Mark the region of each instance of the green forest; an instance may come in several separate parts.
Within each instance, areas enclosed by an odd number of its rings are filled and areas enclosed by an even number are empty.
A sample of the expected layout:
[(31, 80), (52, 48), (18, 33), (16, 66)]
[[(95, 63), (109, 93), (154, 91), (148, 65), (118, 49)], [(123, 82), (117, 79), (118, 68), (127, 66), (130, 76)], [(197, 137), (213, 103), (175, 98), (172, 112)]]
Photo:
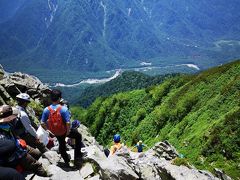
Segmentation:
[(79, 107), (73, 107), (72, 110), (73, 117), (80, 120), (81, 122), (89, 127), (91, 132), (102, 145), (109, 146), (115, 133), (120, 133), (122, 137), (126, 142), (128, 146), (132, 146), (140, 139), (151, 148), (157, 141), (168, 140), (175, 146), (179, 153), (183, 154), (184, 160), (201, 169), (206, 169), (212, 171), (216, 167), (224, 170), (225, 173), (234, 178), (240, 177), (240, 135), (240, 60), (228, 64), (212, 68), (206, 71), (192, 75), (178, 75), (167, 78), (159, 84), (150, 86), (144, 89), (140, 89), (114, 94), (109, 97), (99, 97), (86, 109)]
[(81, 94), (77, 103), (83, 107), (87, 107), (91, 104), (92, 104), (94, 100), (98, 97), (107, 97), (115, 93), (130, 91), (131, 90), (144, 88), (153, 85), (161, 83), (164, 79), (178, 75), (176, 74), (170, 74), (154, 76), (150, 76), (139, 72), (133, 71), (125, 71), (118, 77), (117, 78), (103, 84), (99, 85), (91, 86), (85, 89)]

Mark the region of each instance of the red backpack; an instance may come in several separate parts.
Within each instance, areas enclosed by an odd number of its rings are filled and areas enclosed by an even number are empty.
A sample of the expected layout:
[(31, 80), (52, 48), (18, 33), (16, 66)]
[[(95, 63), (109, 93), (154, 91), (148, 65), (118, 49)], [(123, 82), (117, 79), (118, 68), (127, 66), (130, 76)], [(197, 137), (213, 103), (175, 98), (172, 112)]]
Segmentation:
[(56, 110), (52, 109), (49, 105), (48, 108), (49, 112), (50, 110), (48, 121), (48, 128), (54, 135), (59, 136), (66, 134), (67, 128), (66, 129), (66, 124), (63, 120), (60, 112), (62, 108), (62, 106), (59, 106)]

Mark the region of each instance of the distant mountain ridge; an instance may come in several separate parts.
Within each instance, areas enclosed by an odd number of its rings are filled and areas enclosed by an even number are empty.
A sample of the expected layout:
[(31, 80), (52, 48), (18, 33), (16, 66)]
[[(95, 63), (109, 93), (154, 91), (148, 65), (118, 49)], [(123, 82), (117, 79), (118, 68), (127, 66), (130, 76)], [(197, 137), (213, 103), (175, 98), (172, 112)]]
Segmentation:
[(48, 69), (79, 71), (98, 71), (138, 65), (142, 61), (147, 61), (159, 64), (164, 63), (184, 63), (189, 62), (203, 66), (204, 68), (222, 63), (237, 57), (239, 57), (240, 24), (239, 20), (240, 14), (240, 2), (236, 0), (227, 1), (223, 0), (215, 2), (205, 0), (196, 2), (192, 0), (174, 1), (163, 0), (159, 1), (153, 0), (146, 1), (142, 0), (124, 0), (120, 1), (102, 0), (82, 1), (70, 0), (66, 1), (60, 0), (44, 0), (40, 1), (28, 0), (15, 0), (10, 2), (0, 4), (2, 9), (8, 7), (6, 12), (14, 11), (8, 16), (1, 14), (0, 15), (0, 62), (10, 70), (14, 70), (37, 71)]

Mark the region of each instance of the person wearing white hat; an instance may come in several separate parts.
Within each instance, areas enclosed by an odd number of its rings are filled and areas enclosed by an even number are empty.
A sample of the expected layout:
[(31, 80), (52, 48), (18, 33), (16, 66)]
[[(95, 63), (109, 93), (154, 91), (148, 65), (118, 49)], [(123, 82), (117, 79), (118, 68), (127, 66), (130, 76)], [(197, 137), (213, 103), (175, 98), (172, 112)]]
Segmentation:
[(16, 98), (18, 104), (16, 107), (20, 112), (20, 116), (19, 120), (21, 120), (18, 122), (15, 130), (17, 135), (26, 141), (27, 144), (34, 148), (38, 148), (41, 153), (45, 153), (47, 150), (47, 149), (44, 144), (39, 141), (37, 134), (37, 129), (34, 128), (34, 126), (38, 126), (33, 122), (32, 123), (28, 115), (27, 108), (27, 107), (30, 102), (30, 97), (28, 94), (24, 93), (21, 93), (17, 95)]

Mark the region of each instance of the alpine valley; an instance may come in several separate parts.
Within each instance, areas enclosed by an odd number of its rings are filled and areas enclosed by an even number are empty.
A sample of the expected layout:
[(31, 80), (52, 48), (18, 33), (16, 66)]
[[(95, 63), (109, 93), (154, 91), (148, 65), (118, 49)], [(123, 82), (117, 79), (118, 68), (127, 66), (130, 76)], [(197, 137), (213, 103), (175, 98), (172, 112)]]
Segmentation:
[[(171, 65), (191, 64), (203, 69), (218, 65), (240, 57), (240, 2), (236, 0), (203, 0), (199, 1), (189, 0), (120, 0), (10, 0), (1, 0), (0, 5), (0, 63), (9, 71), (21, 71), (36, 75), (45, 82), (75, 82), (81, 79), (92, 77), (102, 77), (108, 75), (100, 72), (117, 69), (124, 69), (145, 66), (152, 66), (165, 67)], [(186, 72), (192, 67), (178, 70)], [(172, 72), (172, 68), (167, 68), (167, 72)], [(54, 76), (60, 72), (61, 75)]]
[[(46, 152), (40, 160), (51, 174), (51, 178), (39, 178), (33, 174), (29, 179), (50, 179), (54, 180), (65, 179), (89, 179), (134, 180), (139, 179), (214, 180), (218, 179), (225, 180), (233, 179), (240, 180), (240, 38), (240, 0), (77, 0), (0, 0), (0, 105), (7, 104), (15, 106), (17, 94), (26, 92), (32, 97), (29, 106), (35, 110), (37, 116), (32, 118), (39, 119), (44, 108), (50, 104), (49, 94), (55, 86), (63, 92), (63, 98), (70, 102), (71, 120), (80, 120), (81, 124), (78, 129), (81, 133), (84, 146), (80, 169), (65, 169), (60, 164), (64, 162), (55, 151)], [(127, 144), (126, 152), (117, 152), (108, 158), (103, 153), (112, 146), (114, 134), (121, 134), (121, 143)], [(135, 148), (142, 141), (145, 145), (142, 153), (134, 152)], [(71, 147), (69, 153), (75, 154)]]

